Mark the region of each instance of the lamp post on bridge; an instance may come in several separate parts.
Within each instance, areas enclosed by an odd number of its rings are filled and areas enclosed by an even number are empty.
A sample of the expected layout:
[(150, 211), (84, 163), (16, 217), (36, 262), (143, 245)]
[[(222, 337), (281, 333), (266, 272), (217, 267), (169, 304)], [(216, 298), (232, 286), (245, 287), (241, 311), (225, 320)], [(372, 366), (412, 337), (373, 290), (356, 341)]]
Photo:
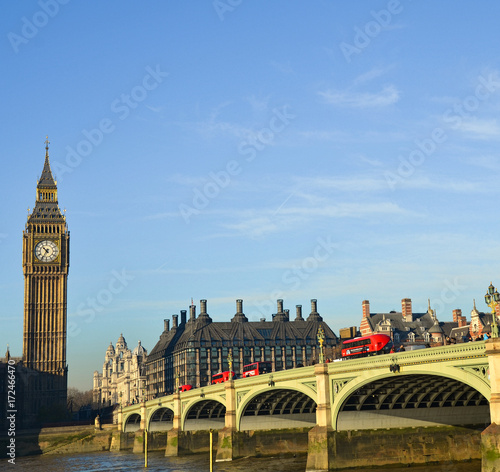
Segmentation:
[(229, 350), (228, 357), (227, 355), (229, 373), (229, 380), (232, 380), (232, 375), (233, 359), (232, 352), (233, 351)]
[(500, 295), (494, 286), (490, 282), (490, 286), (488, 287), (488, 291), (485, 295), (485, 301), (487, 305), (491, 308), (492, 318), (492, 325), (491, 323), (492, 331), (492, 338), (499, 338), (499, 330), (496, 315), (496, 307), (500, 302)]
[(322, 326), (320, 326), (317, 333), (317, 338), (319, 345), (319, 363), (322, 364), (325, 362), (324, 353), (324, 349), (323, 345), (325, 340), (325, 335), (324, 330)]

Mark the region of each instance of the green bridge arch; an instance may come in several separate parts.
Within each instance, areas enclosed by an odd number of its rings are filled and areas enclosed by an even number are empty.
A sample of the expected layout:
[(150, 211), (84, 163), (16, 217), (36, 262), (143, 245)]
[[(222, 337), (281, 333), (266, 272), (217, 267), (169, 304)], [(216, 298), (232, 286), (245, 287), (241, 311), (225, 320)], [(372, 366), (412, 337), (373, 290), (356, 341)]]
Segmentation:
[[(485, 342), (475, 342), (420, 350), (331, 363), (327, 365), (331, 426), (336, 429), (341, 410), (346, 401), (360, 389), (377, 381), (405, 376), (435, 376), (460, 382), (478, 391), (489, 402), (491, 391), (488, 367), (488, 358), (485, 351)], [(254, 400), (272, 390), (287, 390), (300, 393), (318, 403), (317, 381), (314, 365), (262, 375), (234, 381), (232, 393), (235, 397), (235, 417), (237, 430), (239, 429), (247, 407)], [(120, 421), (123, 432), (132, 414), (141, 415), (141, 425), (145, 424), (142, 417), (146, 411), (146, 423), (149, 427), (151, 419), (159, 409), (167, 408), (175, 412), (175, 402), (180, 401), (179, 429), (184, 430), (190, 411), (204, 402), (213, 401), (227, 407), (227, 384), (218, 384), (195, 389), (175, 395), (158, 398), (145, 403), (123, 407)], [(399, 367), (398, 373), (391, 370), (394, 365)]]

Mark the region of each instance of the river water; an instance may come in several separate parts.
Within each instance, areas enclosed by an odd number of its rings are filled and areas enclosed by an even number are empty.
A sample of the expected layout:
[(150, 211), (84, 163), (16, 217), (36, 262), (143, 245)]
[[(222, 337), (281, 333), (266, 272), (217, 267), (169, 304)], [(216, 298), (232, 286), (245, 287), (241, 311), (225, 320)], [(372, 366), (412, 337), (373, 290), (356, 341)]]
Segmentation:
[[(141, 471), (148, 472), (209, 472), (210, 465), (208, 454), (178, 457), (166, 457), (161, 453), (157, 452), (148, 454), (148, 468), (144, 468), (144, 456), (127, 452), (103, 452), (87, 454), (57, 456), (53, 455), (35, 456), (16, 458), (15, 465), (9, 463), (5, 460), (0, 460), (0, 472), (15, 472), (23, 471), (36, 472), (102, 472), (106, 471), (127, 472)], [(295, 457), (274, 457), (241, 459), (230, 462), (214, 463), (213, 472), (305, 472), (306, 460), (305, 454)], [(481, 468), (480, 461), (471, 461), (466, 463), (403, 467), (404, 468), (348, 469), (354, 472), (400, 472), (404, 471), (421, 472), (480, 472)]]

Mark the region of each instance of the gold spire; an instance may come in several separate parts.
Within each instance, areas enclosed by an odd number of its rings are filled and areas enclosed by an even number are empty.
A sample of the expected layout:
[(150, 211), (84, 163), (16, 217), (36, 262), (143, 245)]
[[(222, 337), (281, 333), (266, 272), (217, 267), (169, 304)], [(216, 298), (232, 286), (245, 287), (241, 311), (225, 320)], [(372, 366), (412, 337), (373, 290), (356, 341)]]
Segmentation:
[(49, 143), (48, 136), (46, 136), (45, 146), (46, 152), (45, 156), (46, 158), (47, 160), (49, 156), (49, 155), (48, 151), (50, 142)]

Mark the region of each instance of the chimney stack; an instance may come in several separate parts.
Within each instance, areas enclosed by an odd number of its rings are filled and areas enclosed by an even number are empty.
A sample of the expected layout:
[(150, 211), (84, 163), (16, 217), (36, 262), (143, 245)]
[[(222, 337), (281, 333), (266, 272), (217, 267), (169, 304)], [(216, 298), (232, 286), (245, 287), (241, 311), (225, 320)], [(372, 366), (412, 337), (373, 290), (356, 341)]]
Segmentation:
[(311, 299), (311, 314), (316, 314), (317, 312), (317, 299)]
[(178, 327), (178, 315), (176, 314), (172, 316), (172, 329), (177, 329)]
[(296, 305), (296, 316), (295, 321), (302, 321), (304, 320), (302, 316), (302, 305)]
[(402, 298), (401, 304), (402, 302), (402, 317), (404, 321), (409, 322), (413, 322), (412, 304), (411, 299), (407, 298), (403, 299)]
[(282, 299), (278, 299), (277, 302), (277, 314), (279, 314), (283, 313), (283, 301)]
[(190, 321), (194, 322), (196, 319), (196, 306), (192, 303), (190, 306), (190, 317), (189, 321)]
[(180, 311), (181, 315), (181, 325), (185, 324), (186, 322), (187, 315), (187, 311), (186, 310), (182, 310)]
[(236, 302), (236, 313), (232, 319), (231, 318), (231, 322), (248, 322), (248, 318), (244, 315), (243, 310), (243, 300), (241, 299), (237, 299)]
[(319, 314), (317, 311), (317, 300), (315, 299), (311, 299), (311, 312), (307, 319), (308, 323), (310, 321), (315, 321), (320, 322), (318, 321), (323, 321), (323, 319)]
[(463, 316), (462, 313), (461, 309), (456, 309), (452, 311), (453, 315), (453, 321), (458, 323), (458, 327), (463, 327), (467, 325), (467, 323), (466, 316)]
[(370, 304), (368, 300), (364, 300), (362, 303), (362, 306), (363, 318), (370, 318)]
[(200, 315), (202, 314), (206, 314), (207, 304), (207, 300), (205, 299), (201, 300), (200, 301)]
[(164, 332), (169, 332), (170, 328), (170, 320), (166, 319), (164, 319)]
[(285, 309), (284, 312), (285, 316), (285, 320), (288, 321), (289, 321), (289, 309)]

